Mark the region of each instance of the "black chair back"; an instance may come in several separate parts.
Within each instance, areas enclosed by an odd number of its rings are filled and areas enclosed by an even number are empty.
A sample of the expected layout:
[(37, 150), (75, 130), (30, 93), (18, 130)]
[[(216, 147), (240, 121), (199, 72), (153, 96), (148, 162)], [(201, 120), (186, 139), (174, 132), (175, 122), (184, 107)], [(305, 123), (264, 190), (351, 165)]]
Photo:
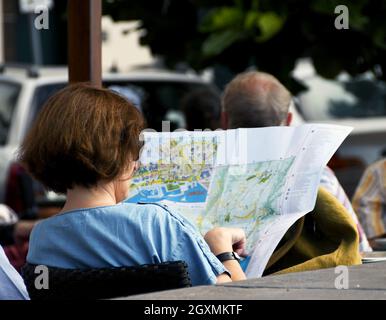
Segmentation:
[[(27, 264), (22, 268), (22, 275), (31, 299), (34, 300), (85, 300), (108, 299), (158, 291), (181, 288), (190, 287), (191, 283), (186, 263), (181, 261), (149, 265), (144, 265), (132, 267), (109, 268), (97, 269), (65, 269), (48, 267), (48, 289), (39, 289), (39, 284), (43, 284), (42, 279), (42, 273), (39, 272), (35, 273), (37, 265)], [(34, 285), (36, 281), (38, 286)]]

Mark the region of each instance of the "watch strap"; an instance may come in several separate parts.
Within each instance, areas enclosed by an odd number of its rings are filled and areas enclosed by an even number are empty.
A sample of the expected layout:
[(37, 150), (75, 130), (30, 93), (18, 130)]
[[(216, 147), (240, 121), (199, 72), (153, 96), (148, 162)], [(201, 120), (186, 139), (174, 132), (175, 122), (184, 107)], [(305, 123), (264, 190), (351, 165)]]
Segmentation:
[(239, 262), (240, 260), (240, 259), (237, 254), (236, 254), (233, 252), (225, 252), (215, 256), (220, 260), (218, 261), (223, 262), (231, 260), (235, 260)]

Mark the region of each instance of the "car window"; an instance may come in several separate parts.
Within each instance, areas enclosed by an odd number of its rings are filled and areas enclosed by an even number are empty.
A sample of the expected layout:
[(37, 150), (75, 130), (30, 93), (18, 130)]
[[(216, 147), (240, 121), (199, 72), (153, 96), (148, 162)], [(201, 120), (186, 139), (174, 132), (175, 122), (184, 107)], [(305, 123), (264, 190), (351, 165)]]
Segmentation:
[(318, 77), (314, 77), (305, 81), (305, 83), (310, 89), (299, 96), (299, 103), (298, 107), (306, 119), (310, 121), (329, 120), (351, 118), (361, 118), (382, 117), (386, 116), (386, 85), (383, 81), (378, 81), (364, 77), (360, 77), (352, 79), (347, 79), (343, 81), (334, 81), (323, 79)]
[(36, 88), (32, 102), (29, 124), (31, 124), (36, 118), (41, 109), (47, 100), (54, 94), (65, 87), (67, 83), (55, 83), (57, 84), (42, 85)]
[(200, 89), (208, 88), (211, 85), (204, 83), (169, 81), (106, 81), (105, 86), (113, 90), (119, 91), (127, 97), (135, 105), (142, 111), (147, 121), (148, 127), (161, 132), (162, 126), (162, 121), (167, 120), (171, 121), (171, 131), (185, 126), (185, 119), (181, 109), (181, 103), (184, 97), (191, 92)]
[(2, 146), (7, 143), (12, 119), (19, 95), (21, 90), (21, 86), (17, 84), (9, 82), (5, 82), (1, 81), (0, 84), (0, 145)]
[[(134, 104), (144, 115), (147, 121), (147, 126), (158, 131), (162, 130), (162, 120), (169, 120), (171, 123), (171, 130), (184, 127), (185, 121), (181, 108), (181, 102), (184, 97), (192, 91), (199, 89), (208, 88), (209, 84), (204, 83), (173, 81), (157, 81), (149, 80), (137, 81), (117, 80), (115, 81), (105, 81), (104, 86), (119, 93), (124, 96)], [(44, 85), (37, 88), (34, 96), (30, 124), (34, 120), (44, 104), (54, 93), (63, 88), (67, 84), (61, 83), (56, 84)]]

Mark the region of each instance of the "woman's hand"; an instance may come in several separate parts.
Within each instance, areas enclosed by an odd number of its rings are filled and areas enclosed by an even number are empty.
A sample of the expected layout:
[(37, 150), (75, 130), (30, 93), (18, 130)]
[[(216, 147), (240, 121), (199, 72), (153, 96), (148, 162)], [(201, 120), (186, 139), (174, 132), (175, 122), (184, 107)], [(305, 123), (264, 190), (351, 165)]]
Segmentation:
[[(214, 228), (207, 233), (204, 238), (214, 255), (218, 255), (222, 253), (236, 251), (240, 256), (245, 256), (245, 251), (246, 237), (244, 232), (242, 229), (234, 228)], [(232, 281), (237, 281), (247, 279), (239, 263), (235, 260), (229, 260), (223, 262), (224, 266), (230, 272), (231, 278), (225, 273), (217, 276), (217, 284)]]
[(246, 256), (245, 248), (246, 242), (246, 238), (245, 234), (243, 230), (238, 228), (227, 228), (217, 227), (207, 232), (204, 238), (208, 244), (212, 252), (216, 255), (226, 252), (230, 252), (234, 251), (241, 256)]

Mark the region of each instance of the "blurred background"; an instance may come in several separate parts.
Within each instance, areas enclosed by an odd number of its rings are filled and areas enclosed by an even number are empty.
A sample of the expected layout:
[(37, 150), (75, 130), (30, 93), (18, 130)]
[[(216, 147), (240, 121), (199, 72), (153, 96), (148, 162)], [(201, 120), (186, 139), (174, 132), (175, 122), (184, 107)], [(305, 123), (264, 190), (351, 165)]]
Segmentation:
[[(149, 127), (160, 131), (163, 120), (170, 120), (172, 130), (186, 127), (186, 120), (181, 105), (186, 96), (195, 91), (206, 89), (218, 92), (239, 72), (256, 69), (271, 73), (290, 89), (295, 98), (295, 123), (324, 122), (353, 126), (354, 130), (331, 161), (330, 166), (336, 173), (348, 195), (352, 195), (365, 168), (386, 154), (386, 2), (382, 0), (285, 0), (130, 0), (104, 0), (102, 24), (103, 65), (104, 85), (125, 95), (144, 113)], [(15, 161), (15, 154), (24, 136), (45, 101), (67, 83), (67, 0), (0, 0), (0, 202), (6, 204), (24, 218), (46, 217), (56, 212), (63, 203), (63, 197), (46, 191), (31, 179)], [(49, 6), (49, 30), (38, 30), (33, 27), (37, 15), (30, 8), (36, 1)], [(334, 9), (339, 5), (346, 5), (348, 9), (349, 29), (336, 29), (335, 22), (339, 15)]]

